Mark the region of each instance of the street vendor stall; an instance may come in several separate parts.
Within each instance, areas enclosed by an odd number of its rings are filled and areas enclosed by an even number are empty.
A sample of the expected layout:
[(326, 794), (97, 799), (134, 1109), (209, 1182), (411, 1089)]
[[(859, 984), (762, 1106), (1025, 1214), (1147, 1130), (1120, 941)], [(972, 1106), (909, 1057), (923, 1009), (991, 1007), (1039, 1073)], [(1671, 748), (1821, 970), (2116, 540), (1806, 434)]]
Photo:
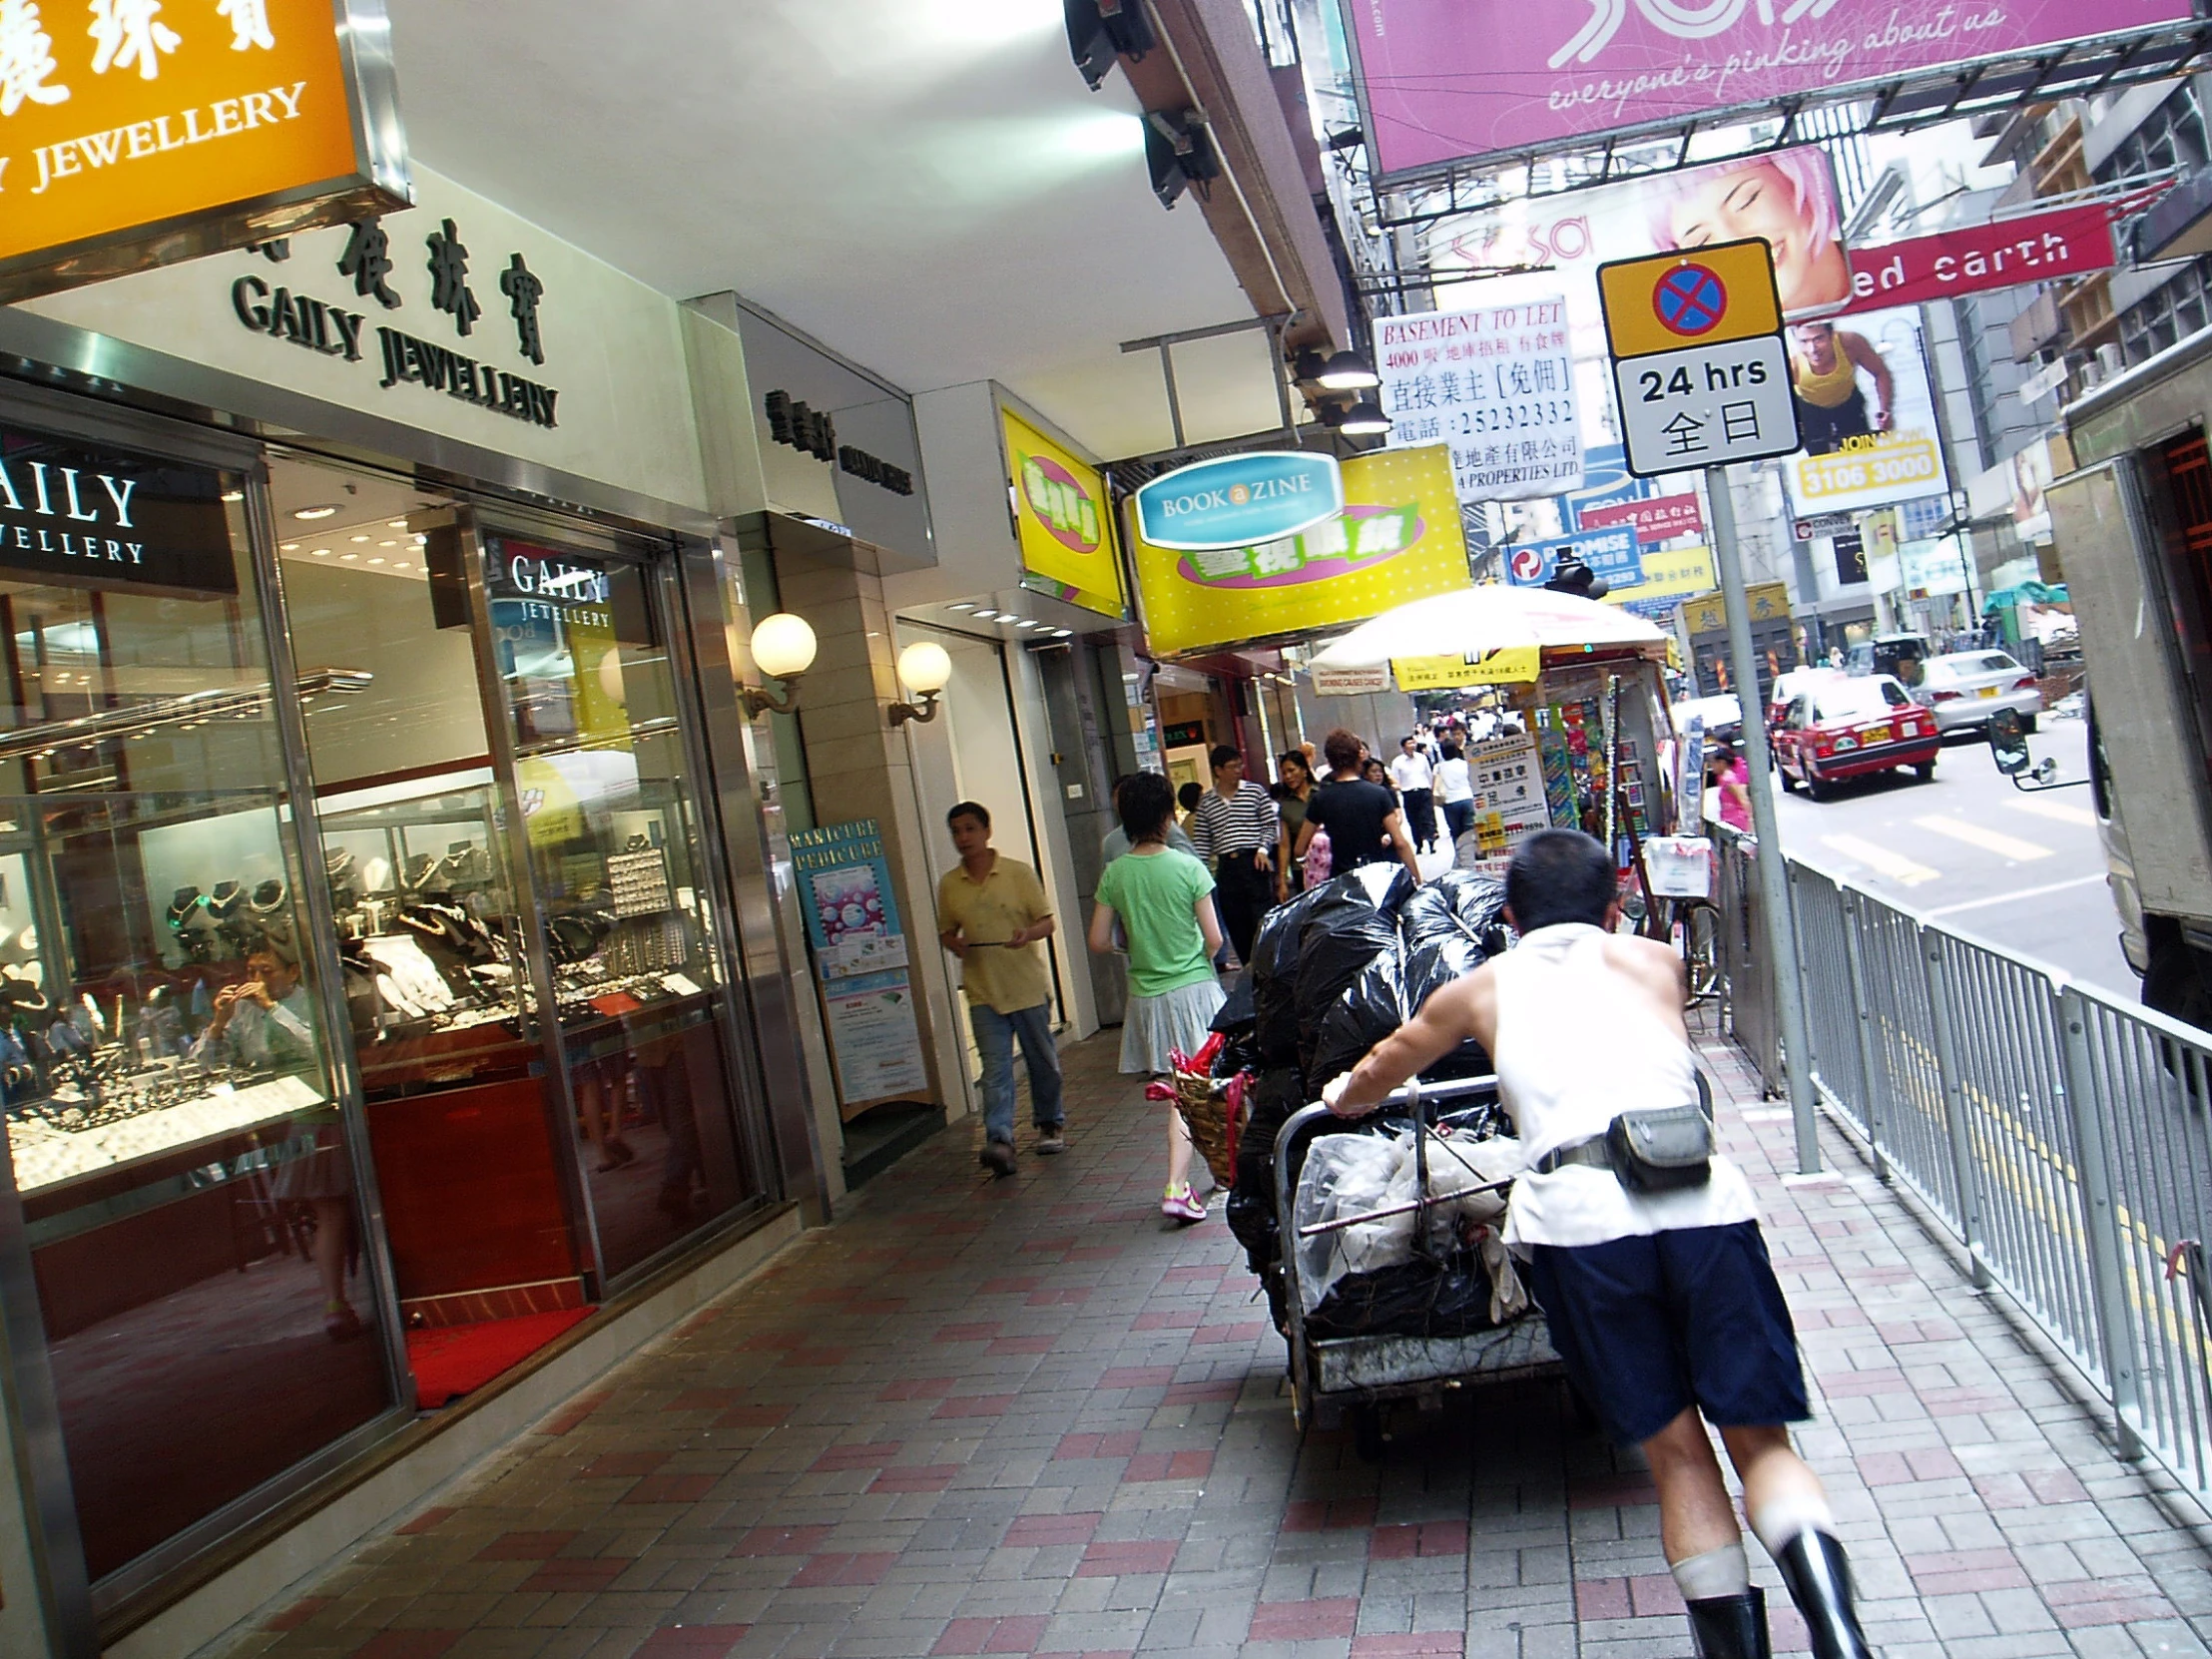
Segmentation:
[(1658, 627), (1621, 609), (1550, 590), (1490, 585), (1410, 602), (1363, 624), (1313, 657), (1316, 669), (1389, 666), (1401, 692), (1439, 691), (1480, 686), (1496, 689), (1521, 728), (1467, 750), (1476, 816), (1464, 861), (1500, 873), (1517, 840), (1545, 827), (1581, 828), (1612, 845), (1622, 869), (1634, 865), (1641, 840), (1675, 830), (1674, 738), (1662, 671), (1668, 638)]

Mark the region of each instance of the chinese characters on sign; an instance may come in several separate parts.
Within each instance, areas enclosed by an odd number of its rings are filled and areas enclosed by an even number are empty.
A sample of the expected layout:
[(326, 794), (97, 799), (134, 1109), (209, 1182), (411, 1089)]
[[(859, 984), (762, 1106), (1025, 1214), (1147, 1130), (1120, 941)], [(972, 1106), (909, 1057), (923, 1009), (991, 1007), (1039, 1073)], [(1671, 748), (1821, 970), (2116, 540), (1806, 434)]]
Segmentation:
[(0, 189), (10, 204), (0, 223), (0, 299), (19, 298), (225, 248), (252, 244), (407, 204), (404, 162), (388, 92), (359, 82), (339, 43), (353, 24), (345, 4), (319, 0), (0, 0)]
[(1418, 514), (1411, 505), (1397, 508), (1348, 508), (1344, 514), (1291, 537), (1247, 547), (1190, 551), (1183, 556), (1200, 581), (1206, 583), (1293, 576), (1309, 565), (1328, 566), (1333, 571), (1403, 551), (1418, 532)]
[[(557, 426), (558, 389), (385, 324), (374, 329), (384, 388), (411, 383), (547, 429)], [(317, 352), (355, 363), (363, 359), (367, 316), (251, 275), (236, 278), (231, 289), (234, 312), (243, 326)], [(334, 268), (361, 299), (373, 298), (385, 309), (401, 309), (404, 296), (390, 284), (395, 271), (389, 236), (379, 218), (356, 221)], [(450, 217), (427, 240), (431, 305), (452, 315), (457, 332), (467, 336), (481, 311), (466, 283), (468, 254)], [(546, 287), (516, 252), (500, 279), (516, 323), (519, 354), (536, 365), (545, 361), (538, 311)]]
[(1581, 511), (1578, 516), (1581, 528), (1591, 530), (1618, 525), (1633, 526), (1640, 541), (1653, 542), (1677, 536), (1700, 534), (1704, 528), (1699, 499), (1695, 494), (1680, 494), (1592, 506)]
[(1380, 319), (1375, 324), (1382, 407), (1392, 422), (1389, 447), (1448, 444), (1455, 488), (1461, 503), (1537, 498), (1574, 490), (1581, 484), (1582, 447), (1577, 419), (1564, 298)]
[(832, 464), (848, 474), (904, 497), (914, 493), (911, 473), (850, 445), (837, 445), (832, 417), (778, 389), (766, 394), (763, 405), (774, 440)]

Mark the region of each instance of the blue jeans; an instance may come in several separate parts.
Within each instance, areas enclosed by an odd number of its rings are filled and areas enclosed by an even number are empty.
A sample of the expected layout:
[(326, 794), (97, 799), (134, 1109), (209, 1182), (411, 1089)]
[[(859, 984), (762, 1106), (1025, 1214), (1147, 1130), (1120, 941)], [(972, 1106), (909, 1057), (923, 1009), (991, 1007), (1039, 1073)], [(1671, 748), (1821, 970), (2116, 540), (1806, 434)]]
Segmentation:
[(1062, 1076), (1049, 1022), (1049, 1004), (1040, 1004), (1005, 1015), (982, 1003), (969, 1004), (971, 1029), (981, 1058), (986, 1139), (1012, 1143), (1015, 1100), (1012, 1047), (1018, 1038), (1030, 1080), (1033, 1120), (1040, 1131), (1059, 1128), (1063, 1120)]

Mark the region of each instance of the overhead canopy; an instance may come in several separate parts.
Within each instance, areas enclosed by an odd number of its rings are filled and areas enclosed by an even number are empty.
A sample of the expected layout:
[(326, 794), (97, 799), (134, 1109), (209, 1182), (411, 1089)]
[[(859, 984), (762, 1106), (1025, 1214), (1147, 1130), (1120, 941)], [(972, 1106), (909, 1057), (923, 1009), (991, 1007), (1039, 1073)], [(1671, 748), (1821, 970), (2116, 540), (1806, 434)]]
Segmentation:
[(1464, 657), (1472, 663), (1497, 652), (1540, 650), (1546, 663), (1593, 648), (1625, 647), (1655, 658), (1663, 656), (1667, 637), (1658, 627), (1619, 608), (1539, 588), (1485, 585), (1408, 602), (1362, 624), (1311, 659), (1316, 668), (1364, 668), (1411, 658)]

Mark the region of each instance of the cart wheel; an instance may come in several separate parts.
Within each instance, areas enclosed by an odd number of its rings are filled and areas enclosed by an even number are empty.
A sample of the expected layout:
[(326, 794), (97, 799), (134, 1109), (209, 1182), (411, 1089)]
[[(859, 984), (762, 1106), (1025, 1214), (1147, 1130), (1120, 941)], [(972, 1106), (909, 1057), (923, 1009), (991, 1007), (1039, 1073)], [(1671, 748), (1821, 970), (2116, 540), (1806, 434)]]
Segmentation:
[(1355, 1451), (1361, 1460), (1372, 1463), (1379, 1463), (1382, 1460), (1385, 1438), (1382, 1407), (1370, 1405), (1357, 1407), (1353, 1415)]

